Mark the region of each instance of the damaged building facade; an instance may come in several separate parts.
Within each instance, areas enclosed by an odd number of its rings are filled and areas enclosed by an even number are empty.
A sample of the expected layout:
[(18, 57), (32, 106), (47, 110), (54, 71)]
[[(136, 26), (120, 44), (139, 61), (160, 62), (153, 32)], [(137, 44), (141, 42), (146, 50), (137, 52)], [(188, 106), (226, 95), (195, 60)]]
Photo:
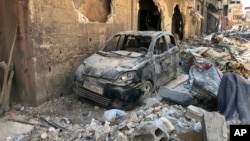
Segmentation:
[[(13, 97), (20, 100), (29, 105), (35, 106), (59, 96), (72, 93), (72, 85), (74, 73), (77, 66), (81, 63), (82, 59), (97, 51), (99, 47), (110, 35), (119, 31), (132, 30), (160, 30), (169, 31), (177, 35), (181, 40), (194, 35), (199, 35), (210, 32), (214, 32), (218, 29), (211, 29), (207, 27), (218, 27), (219, 18), (217, 9), (218, 5), (222, 5), (221, 1), (211, 0), (128, 0), (107, 0), (103, 1), (97, 0), (45, 0), (41, 1), (31, 0), (2, 0), (0, 3), (0, 16), (2, 20), (0, 22), (0, 60), (8, 60), (11, 46), (16, 30), (18, 24), (17, 35), (12, 59), (15, 69), (15, 74), (12, 92)], [(211, 5), (214, 11), (210, 10)]]

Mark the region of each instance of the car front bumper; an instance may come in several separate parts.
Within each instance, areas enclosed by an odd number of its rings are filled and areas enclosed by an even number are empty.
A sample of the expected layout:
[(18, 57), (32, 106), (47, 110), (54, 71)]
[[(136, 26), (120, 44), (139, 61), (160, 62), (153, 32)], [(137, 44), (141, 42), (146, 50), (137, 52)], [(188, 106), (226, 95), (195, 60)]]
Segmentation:
[(84, 88), (83, 83), (79, 83), (79, 82), (74, 84), (74, 88), (73, 89), (75, 93), (86, 98), (96, 102), (102, 105), (107, 107), (120, 108), (125, 107), (129, 107), (135, 104), (138, 100), (142, 92), (138, 87), (130, 86), (118, 86), (111, 84), (108, 83), (104, 84), (99, 84), (99, 88), (100, 86), (103, 90), (103, 92), (104, 93), (100, 94), (89, 89)]

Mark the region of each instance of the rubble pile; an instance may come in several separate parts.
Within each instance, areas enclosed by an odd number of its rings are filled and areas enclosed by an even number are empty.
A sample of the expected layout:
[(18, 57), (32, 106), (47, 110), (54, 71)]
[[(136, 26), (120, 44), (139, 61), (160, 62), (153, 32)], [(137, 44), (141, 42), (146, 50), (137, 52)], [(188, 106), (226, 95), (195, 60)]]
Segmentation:
[[(25, 140), (37, 140), (41, 139), (54, 140), (78, 140), (101, 141), (127, 141), (132, 140), (157, 141), (180, 140), (179, 135), (183, 134), (190, 131), (195, 131), (201, 133), (201, 121), (186, 115), (186, 109), (179, 105), (169, 105), (166, 103), (162, 102), (155, 98), (150, 98), (145, 100), (145, 105), (138, 107), (132, 111), (125, 111), (117, 109), (112, 109), (103, 111), (103, 116), (98, 118), (93, 117), (90, 123), (83, 124), (79, 123), (74, 123), (74, 120), (71, 121), (69, 116), (66, 118), (58, 115), (56, 116), (36, 115), (39, 117), (34, 118), (35, 114), (37, 110), (36, 108), (29, 109), (30, 116), (25, 112), (19, 111), (19, 116), (15, 116), (15, 119), (12, 118), (12, 122), (29, 121), (25, 124), (32, 123), (34, 127), (33, 130), (27, 133), (13, 137), (11, 138), (14, 140), (21, 136)], [(23, 115), (22, 119), (20, 121), (20, 115)]]
[[(221, 79), (224, 72), (233, 72), (247, 79), (250, 74), (250, 43), (245, 39), (237, 37), (231, 38), (223, 36), (219, 34), (214, 34), (204, 37), (191, 37), (180, 43), (181, 55), (181, 73), (176, 80), (181, 79), (179, 83), (174, 80), (160, 88), (156, 96), (146, 99), (143, 105), (136, 107), (130, 111), (125, 111), (118, 109), (105, 109), (89, 103), (88, 104), (77, 101), (76, 98), (67, 98), (63, 97), (36, 108), (32, 108), (21, 106), (16, 106), (10, 111), (6, 113), (6, 122), (15, 122), (30, 126), (24, 133), (12, 134), (4, 139), (9, 141), (16, 140), (29, 140), (33, 141), (40, 140), (60, 140), (113, 141), (180, 141), (184, 140), (186, 141), (215, 140), (228, 140), (228, 129), (230, 124), (240, 124), (237, 113), (232, 121), (226, 121), (223, 115), (212, 109), (206, 109), (209, 103), (217, 108), (215, 103), (218, 90)], [(196, 102), (202, 99), (198, 105)], [(5, 122), (3, 118), (1, 122)]]
[[(204, 58), (211, 63), (215, 65), (222, 72), (233, 72), (242, 76), (247, 79), (250, 74), (250, 69), (249, 65), (250, 61), (249, 53), (250, 49), (250, 42), (247, 40), (243, 38), (237, 37), (225, 37), (221, 34), (216, 33), (207, 36), (203, 38), (188, 38), (184, 43), (180, 45), (181, 47), (181, 61), (183, 65), (182, 68), (184, 71), (188, 73), (190, 67), (193, 63), (191, 59), (194, 55), (199, 56)], [(195, 40), (196, 44), (193, 43)], [(189, 41), (191, 40), (192, 42)], [(192, 55), (189, 54), (191, 53)]]

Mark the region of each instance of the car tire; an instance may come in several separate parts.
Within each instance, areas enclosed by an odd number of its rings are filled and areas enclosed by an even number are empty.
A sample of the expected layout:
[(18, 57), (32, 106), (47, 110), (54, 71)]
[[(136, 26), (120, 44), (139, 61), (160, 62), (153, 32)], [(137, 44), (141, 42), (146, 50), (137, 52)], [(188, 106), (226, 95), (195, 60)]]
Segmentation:
[(153, 87), (153, 86), (151, 82), (150, 81), (146, 81), (141, 85), (140, 89), (141, 87), (142, 93), (139, 99), (139, 104), (142, 105), (143, 105), (145, 99), (150, 97), (151, 95), (152, 97)]

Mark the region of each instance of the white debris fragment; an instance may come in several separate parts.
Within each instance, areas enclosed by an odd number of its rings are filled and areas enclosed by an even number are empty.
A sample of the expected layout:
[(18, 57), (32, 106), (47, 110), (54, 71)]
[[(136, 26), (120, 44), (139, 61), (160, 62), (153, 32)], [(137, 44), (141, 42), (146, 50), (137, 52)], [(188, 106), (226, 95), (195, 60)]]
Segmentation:
[(131, 112), (129, 116), (129, 121), (132, 122), (137, 122), (139, 120), (135, 112)]
[(46, 139), (48, 137), (47, 132), (43, 132), (41, 135), (42, 140), (43, 139)]
[(174, 130), (175, 130), (175, 128), (173, 124), (165, 117), (160, 117), (160, 119), (167, 128), (167, 131), (170, 132)]
[(122, 110), (116, 109), (110, 109), (112, 110), (105, 111), (103, 116), (103, 120), (112, 121), (114, 121), (125, 116), (126, 114), (126, 112)]

